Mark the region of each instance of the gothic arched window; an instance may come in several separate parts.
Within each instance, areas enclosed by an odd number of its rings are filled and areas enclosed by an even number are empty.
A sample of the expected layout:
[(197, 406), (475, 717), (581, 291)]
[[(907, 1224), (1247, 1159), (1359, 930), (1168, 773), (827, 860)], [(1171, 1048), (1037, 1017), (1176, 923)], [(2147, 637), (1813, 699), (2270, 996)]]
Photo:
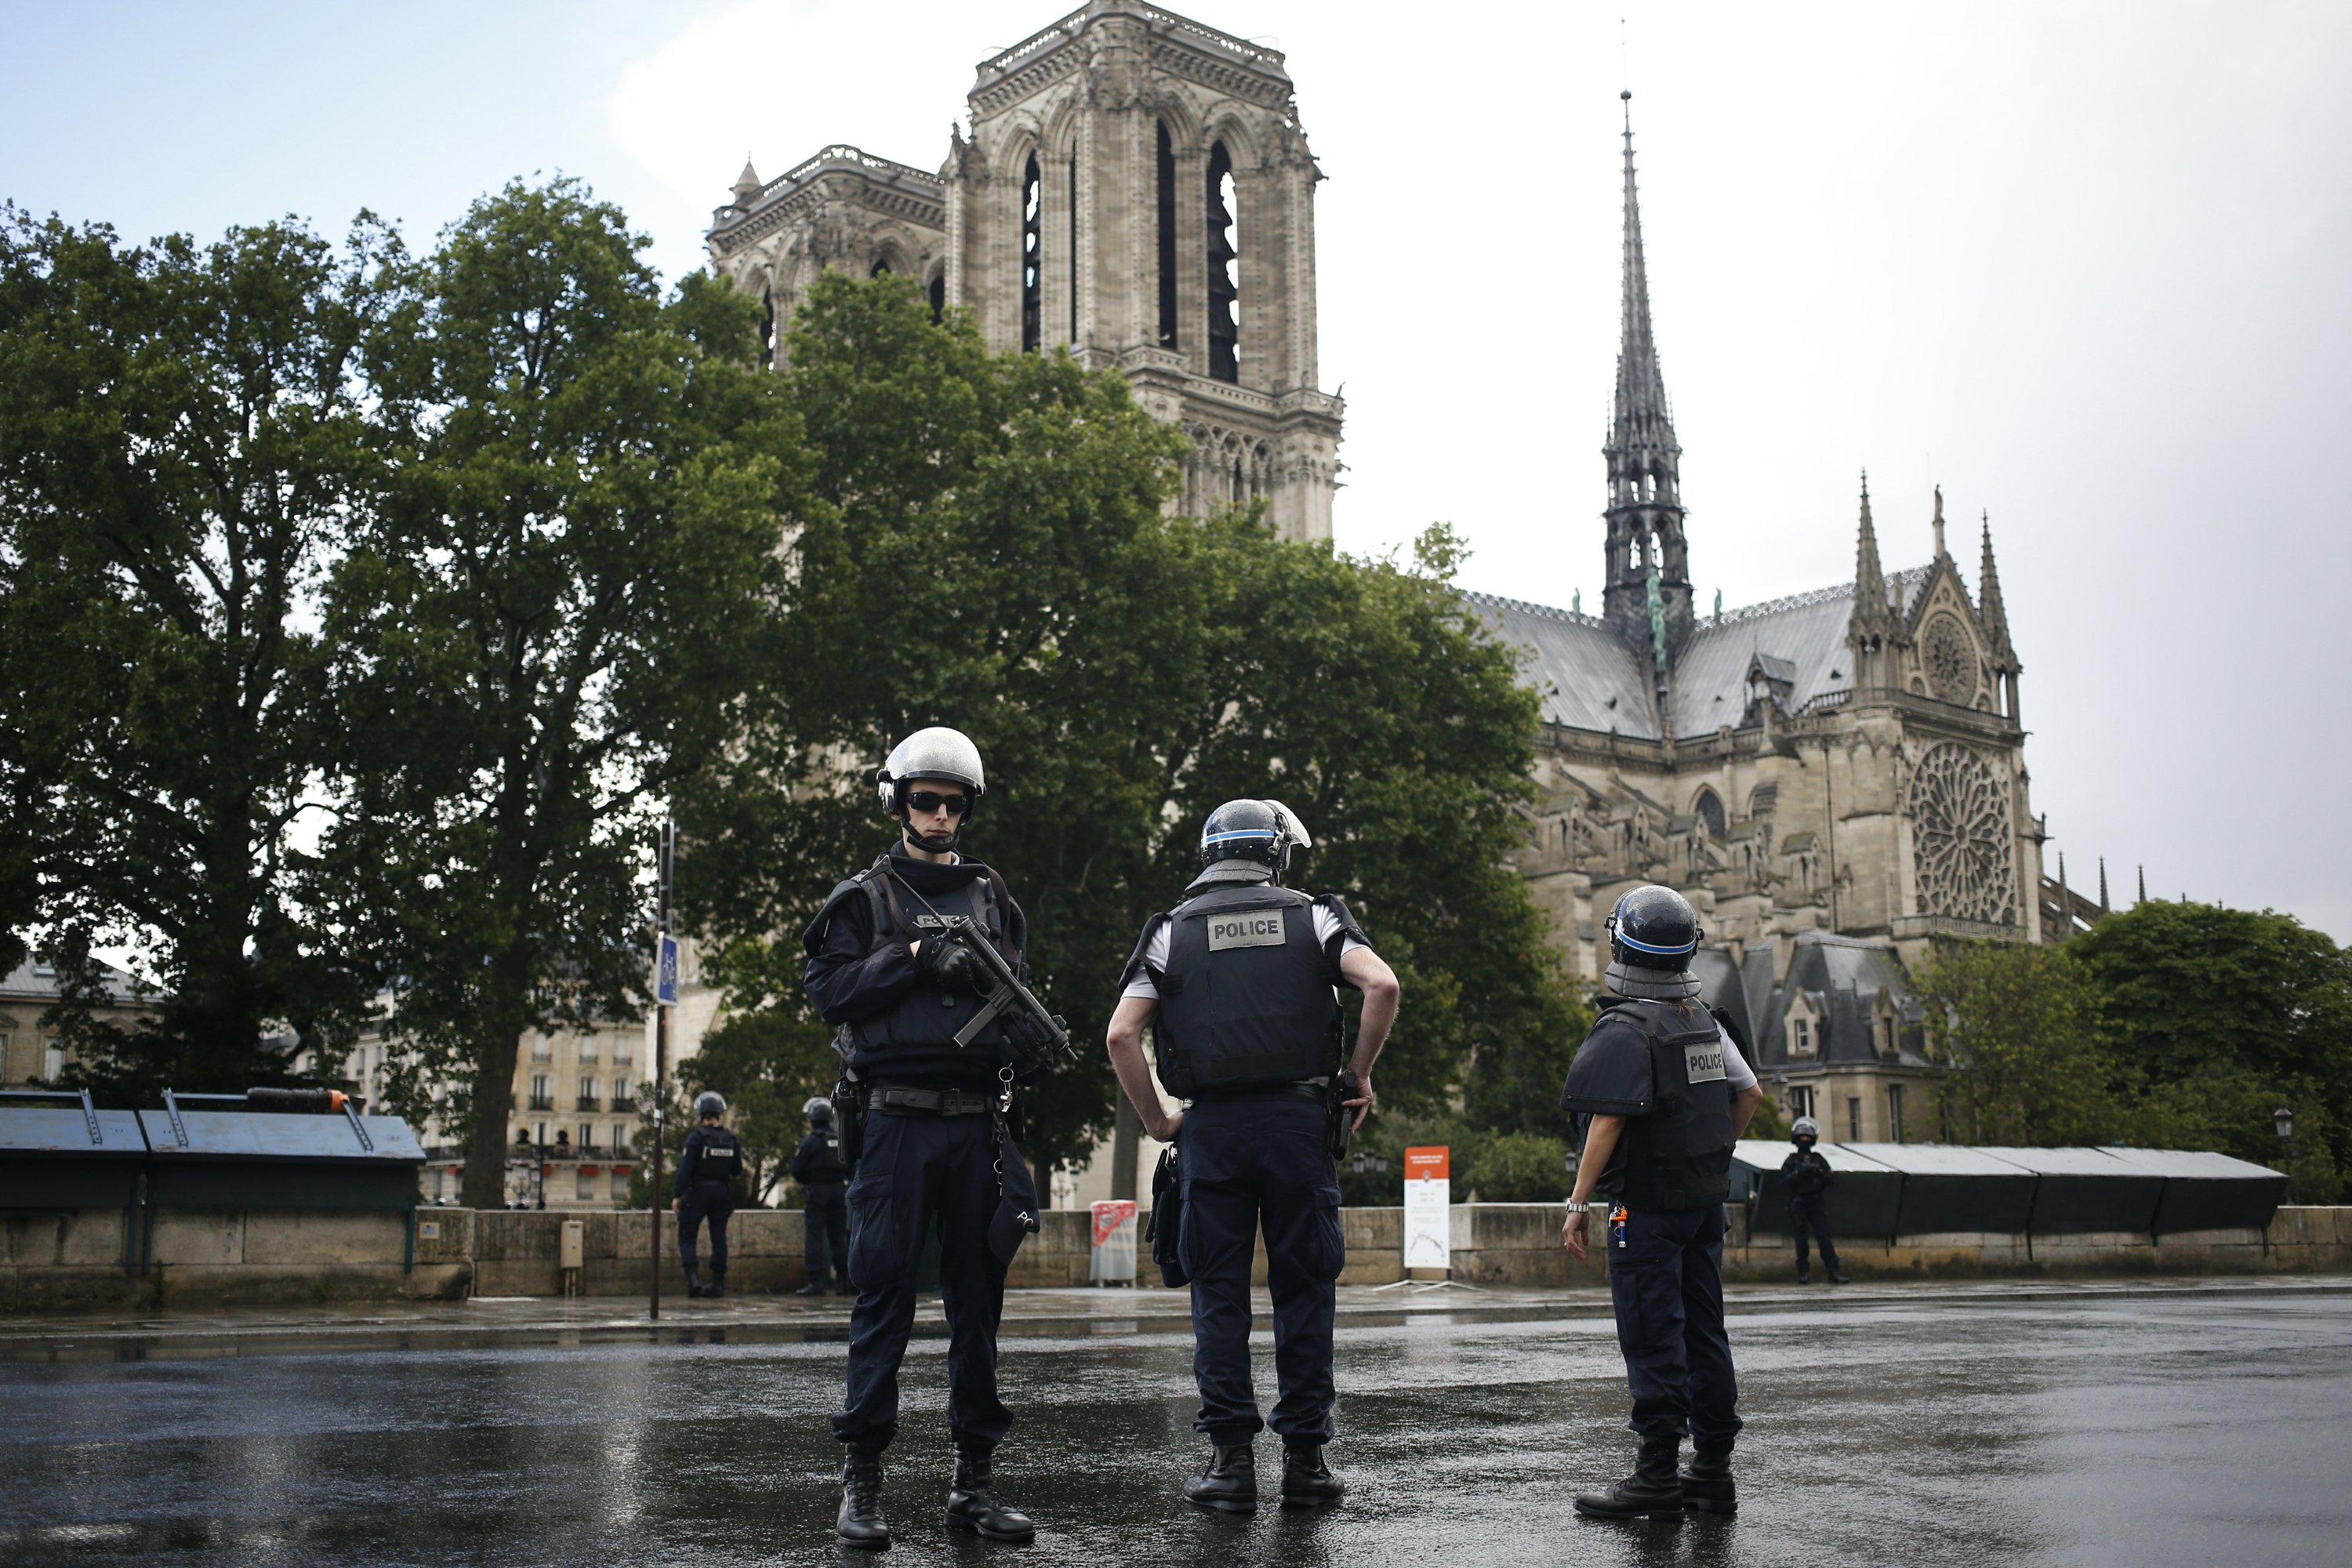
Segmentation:
[(1021, 345), (1023, 352), (1034, 352), (1040, 347), (1042, 330), (1041, 268), (1042, 216), (1042, 184), (1039, 163), (1034, 154), (1027, 161), (1022, 182), (1022, 311)]
[(1158, 345), (1172, 351), (1178, 347), (1178, 288), (1175, 162), (1169, 131), (1164, 121), (1157, 123), (1157, 190)]
[(763, 289), (761, 304), (763, 312), (761, 333), (764, 357), (772, 363), (776, 335), (776, 311), (772, 289)]
[(944, 273), (933, 278), (929, 285), (928, 293), (931, 321), (936, 324), (940, 321), (943, 315), (946, 300), (946, 289)]
[(1721, 801), (1711, 789), (1701, 789), (1694, 806), (1695, 813), (1705, 824), (1710, 835), (1718, 841), (1725, 837), (1727, 829), (1726, 812)]
[(1237, 205), (1232, 161), (1222, 141), (1212, 146), (1207, 170), (1207, 226), (1209, 372), (1213, 378), (1231, 383), (1238, 383), (1239, 342), (1234, 208)]

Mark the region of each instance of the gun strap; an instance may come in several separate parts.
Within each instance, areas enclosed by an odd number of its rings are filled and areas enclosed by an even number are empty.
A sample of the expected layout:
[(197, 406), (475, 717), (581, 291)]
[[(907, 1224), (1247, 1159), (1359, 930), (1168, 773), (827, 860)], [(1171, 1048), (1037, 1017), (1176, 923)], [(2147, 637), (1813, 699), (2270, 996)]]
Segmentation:
[[(940, 912), (923, 896), (889, 868), (887, 855), (877, 858), (871, 878), (878, 883), (891, 925), (912, 939), (919, 933), (898, 898), (900, 889), (937, 920)], [(1008, 965), (1017, 971), (1020, 965), (1009, 948), (1010, 895), (1003, 878), (992, 867), (982, 867), (991, 888), (997, 914), (997, 925), (1004, 930), (1003, 935), (991, 931), (990, 939)]]

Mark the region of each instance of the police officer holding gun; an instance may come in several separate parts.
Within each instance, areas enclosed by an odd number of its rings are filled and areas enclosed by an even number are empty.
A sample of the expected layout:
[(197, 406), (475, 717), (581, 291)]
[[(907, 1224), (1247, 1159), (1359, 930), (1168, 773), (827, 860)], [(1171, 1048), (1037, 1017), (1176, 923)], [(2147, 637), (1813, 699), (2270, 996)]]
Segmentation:
[(946, 1509), (949, 1526), (1003, 1542), (1031, 1540), (1034, 1525), (994, 1489), (992, 1456), (1013, 1422), (997, 1392), (996, 1345), (1007, 1268), (1023, 1237), (1037, 1228), (1035, 1187), (1015, 1143), (1015, 1085), (1049, 1068), (1067, 1036), (1024, 987), (1025, 919), (996, 871), (956, 851), (986, 787), (980, 752), (968, 736), (940, 726), (911, 734), (892, 752), (877, 778), (881, 804), (900, 826), (898, 840), (870, 868), (838, 885), (804, 934), (806, 990), (835, 1035), (846, 1071), (834, 1097), (855, 1173), (849, 1185), (849, 1277), (855, 1287), (845, 1406), (831, 1421), (845, 1457), (836, 1535), (851, 1547), (887, 1549), (891, 1539), (880, 1508), (883, 1454), (898, 1432), (898, 1374), (915, 1312), (917, 1259), (929, 1235), (940, 1238), (941, 1297), (949, 1329), (949, 1424), (957, 1457)]
[[(1685, 1507), (1727, 1514), (1737, 1510), (1729, 1458), (1738, 1430), (1736, 1376), (1724, 1322), (1721, 1263), (1732, 1147), (1762, 1100), (1761, 1090), (1722, 1022), (1698, 1001), (1699, 982), (1688, 970), (1701, 933), (1694, 910), (1673, 889), (1645, 885), (1622, 897), (1608, 922), (1612, 948), (1598, 1018), (1571, 1064), (1560, 1103), (1581, 1125), (1581, 1152), (1561, 1237), (1578, 1260), (1587, 1258), (1595, 1213), (1604, 1213), (1608, 1269), (1619, 1341), (1627, 1366), (1640, 1456), (1633, 1475), (1612, 1488), (1575, 1499), (1577, 1511), (1594, 1518), (1679, 1517)], [(1694, 1443), (1690, 1470), (1677, 1474), (1678, 1445), (1686, 1433)]]
[[(712, 1090), (698, 1095), (695, 1108), (701, 1124), (688, 1134), (675, 1177), (673, 1211), (678, 1217), (678, 1245), (690, 1298), (722, 1298), (728, 1264), (727, 1226), (734, 1206), (733, 1183), (746, 1169), (740, 1140), (721, 1121), (728, 1106), (724, 1097)], [(706, 1286), (697, 1265), (697, 1229), (707, 1220), (710, 1245), (710, 1279)]]
[(804, 1260), (809, 1279), (795, 1294), (812, 1296), (825, 1293), (827, 1264), (832, 1272), (834, 1294), (848, 1293), (846, 1191), (849, 1175), (831, 1100), (813, 1096), (804, 1104), (804, 1115), (812, 1127), (790, 1162), (789, 1171), (803, 1194)]
[[(1255, 1240), (1262, 1223), (1266, 1242), (1279, 1396), (1270, 1423), (1286, 1446), (1280, 1499), (1291, 1507), (1336, 1503), (1345, 1492), (1322, 1454), (1333, 1436), (1335, 1286), (1345, 1258), (1334, 1157), (1371, 1107), (1370, 1074), (1396, 1013), (1400, 985), (1339, 898), (1284, 889), (1278, 883), (1292, 847), (1309, 847), (1307, 833), (1280, 803), (1237, 799), (1211, 813), (1202, 834), (1202, 869), (1178, 907), (1147, 923), (1127, 971), (1106, 1044), (1121, 1084), (1152, 1137), (1175, 1143), (1181, 1210), (1177, 1247), (1191, 1286), (1200, 1408), (1195, 1426), (1213, 1448), (1206, 1473), (1184, 1482), (1189, 1502), (1226, 1512), (1252, 1512), (1258, 1499), (1253, 1437), (1265, 1426), (1250, 1379), (1251, 1275)], [(1365, 998), (1352, 1066), (1342, 1069), (1343, 1020), (1335, 986), (1354, 986)], [(1160, 1079), (1189, 1107), (1166, 1115), (1140, 1049), (1145, 1026), (1154, 1030)]]

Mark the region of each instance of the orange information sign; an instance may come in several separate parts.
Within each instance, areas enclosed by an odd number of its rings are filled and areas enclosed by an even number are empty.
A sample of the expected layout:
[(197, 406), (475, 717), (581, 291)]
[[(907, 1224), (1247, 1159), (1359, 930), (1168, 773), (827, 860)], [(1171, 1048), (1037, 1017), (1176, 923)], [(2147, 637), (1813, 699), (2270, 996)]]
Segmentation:
[(1408, 1147), (1403, 1152), (1403, 1175), (1407, 1182), (1428, 1179), (1450, 1180), (1450, 1150), (1448, 1146)]

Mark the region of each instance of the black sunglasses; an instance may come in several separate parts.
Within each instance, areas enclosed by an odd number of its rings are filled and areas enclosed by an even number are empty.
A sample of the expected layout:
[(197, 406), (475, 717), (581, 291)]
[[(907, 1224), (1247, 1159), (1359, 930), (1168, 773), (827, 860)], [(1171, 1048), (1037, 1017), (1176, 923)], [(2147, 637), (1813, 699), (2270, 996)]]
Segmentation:
[(909, 809), (918, 813), (929, 813), (944, 809), (958, 816), (964, 816), (969, 810), (970, 797), (961, 793), (950, 795), (927, 790), (909, 790), (905, 797)]

